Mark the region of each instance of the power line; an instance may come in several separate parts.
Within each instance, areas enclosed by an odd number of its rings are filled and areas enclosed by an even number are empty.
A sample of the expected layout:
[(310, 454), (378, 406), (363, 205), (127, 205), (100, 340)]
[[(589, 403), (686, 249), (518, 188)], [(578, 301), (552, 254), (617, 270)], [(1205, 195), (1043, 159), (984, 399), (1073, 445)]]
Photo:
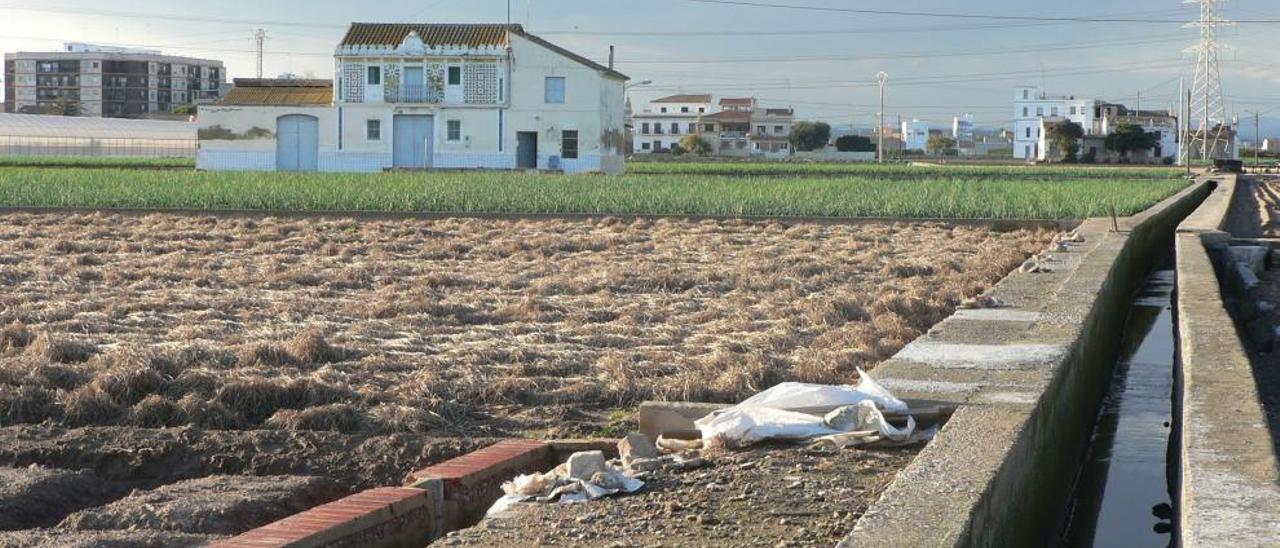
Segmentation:
[[(833, 13), (849, 13), (854, 14), (960, 19), (1007, 21), (1027, 21), (1073, 23), (1117, 23), (1140, 24), (1185, 24), (1183, 20), (1114, 17), (1036, 16), (1003, 15), (950, 12), (936, 12), (842, 8), (746, 1), (738, 0), (686, 0), (695, 3), (798, 10)], [(1239, 23), (1264, 24), (1280, 24), (1280, 19), (1252, 19), (1235, 21)]]
[(939, 50), (893, 54), (885, 53), (866, 55), (857, 54), (836, 56), (822, 56), (756, 57), (731, 57), (692, 59), (659, 59), (655, 58), (623, 61), (624, 64), (704, 64), (727, 63), (780, 63), (842, 61), (885, 60), (919, 58), (981, 56), (988, 55), (1015, 55), (1019, 54), (1052, 51), (1068, 48), (1076, 50), (1083, 49), (1103, 49), (1113, 47), (1180, 42), (1184, 40), (1182, 36), (1162, 35), (1166, 38), (1105, 42), (1079, 42), (1048, 44), (1014, 49), (1008, 48), (961, 51)]

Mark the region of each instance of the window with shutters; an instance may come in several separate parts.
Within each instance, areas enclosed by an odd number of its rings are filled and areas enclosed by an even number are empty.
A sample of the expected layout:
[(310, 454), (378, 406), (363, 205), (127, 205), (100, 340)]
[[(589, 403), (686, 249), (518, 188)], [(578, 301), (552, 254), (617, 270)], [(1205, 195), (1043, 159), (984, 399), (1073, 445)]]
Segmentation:
[(562, 132), (562, 157), (565, 159), (577, 159), (579, 154), (578, 148), (579, 146), (578, 135), (578, 131), (574, 130), (566, 130)]

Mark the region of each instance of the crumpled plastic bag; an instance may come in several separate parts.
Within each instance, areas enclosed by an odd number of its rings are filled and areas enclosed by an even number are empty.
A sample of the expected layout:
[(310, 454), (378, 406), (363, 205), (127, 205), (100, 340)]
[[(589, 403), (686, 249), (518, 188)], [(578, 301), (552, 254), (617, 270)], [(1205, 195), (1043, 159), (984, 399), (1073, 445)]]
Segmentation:
[(567, 466), (561, 465), (549, 472), (540, 474), (520, 475), (502, 485), (505, 495), (497, 500), (486, 513), (486, 517), (494, 516), (502, 513), (516, 503), (534, 500), (544, 503), (556, 502), (565, 503), (580, 503), (624, 492), (633, 493), (644, 486), (644, 482), (631, 477), (610, 463), (605, 471), (594, 474), (591, 481), (569, 478)]
[(904, 411), (908, 409), (908, 405), (894, 396), (863, 371), (858, 369), (861, 380), (857, 386), (843, 385), (826, 385), (791, 382), (782, 383), (748, 398), (730, 409), (757, 407), (791, 410), (825, 407), (854, 405), (867, 400), (873, 401), (887, 411)]
[[(908, 406), (874, 381), (868, 374), (860, 370), (861, 382), (856, 386), (839, 386), (796, 383), (783, 383), (753, 396), (735, 406), (695, 421), (704, 441), (719, 438), (734, 446), (746, 446), (766, 440), (799, 441), (856, 431), (873, 431), (881, 435), (881, 439), (907, 439), (915, 429), (914, 419), (910, 418), (905, 429), (895, 428), (884, 419), (881, 408), (896, 411), (906, 411)], [(795, 410), (840, 406), (828, 416), (840, 419), (840, 423), (834, 425), (825, 418)]]

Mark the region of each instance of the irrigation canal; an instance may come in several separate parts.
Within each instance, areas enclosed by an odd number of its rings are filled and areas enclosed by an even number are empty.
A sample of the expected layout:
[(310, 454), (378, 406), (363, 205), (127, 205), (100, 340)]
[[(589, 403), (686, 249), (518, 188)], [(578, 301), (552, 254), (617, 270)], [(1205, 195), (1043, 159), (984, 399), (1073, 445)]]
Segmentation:
[(1074, 492), (1062, 545), (1073, 547), (1170, 547), (1170, 486), (1168, 473), (1170, 430), (1174, 382), (1175, 344), (1172, 300), (1176, 273), (1171, 269), (1152, 272), (1141, 292), (1132, 301), (1110, 390), (1103, 401), (1086, 460), (1083, 464)]

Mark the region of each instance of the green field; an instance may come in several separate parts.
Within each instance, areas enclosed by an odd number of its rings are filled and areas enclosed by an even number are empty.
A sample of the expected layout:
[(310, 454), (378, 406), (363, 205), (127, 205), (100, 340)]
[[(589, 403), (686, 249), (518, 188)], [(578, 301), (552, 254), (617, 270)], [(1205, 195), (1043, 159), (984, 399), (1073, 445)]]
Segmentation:
[(975, 180), (998, 179), (1074, 180), (1085, 179), (1146, 179), (1161, 180), (1179, 176), (1175, 168), (1143, 166), (1106, 167), (1098, 166), (992, 166), (970, 165), (914, 166), (905, 164), (837, 163), (683, 162), (630, 162), (627, 171), (632, 174), (752, 176), (860, 176), (889, 179), (929, 177), (960, 178)]
[(41, 167), (124, 168), (157, 169), (195, 169), (195, 158), (168, 157), (121, 157), (99, 156), (71, 156), (15, 155), (13, 156), (0, 156), (0, 167)]
[(1109, 215), (1112, 205), (1120, 215), (1134, 214), (1187, 186), (1175, 170), (1078, 170), (1065, 168), (931, 168), (908, 177), (900, 167), (874, 168), (856, 166), (861, 173), (823, 173), (782, 177), (723, 174), (634, 174), (621, 177), (590, 175), (532, 175), (510, 172), (465, 172), (350, 174), (220, 173), (157, 170), (0, 168), (0, 207), (27, 207), (392, 212), (704, 215), (745, 216), (1042, 219), (1073, 219)]

